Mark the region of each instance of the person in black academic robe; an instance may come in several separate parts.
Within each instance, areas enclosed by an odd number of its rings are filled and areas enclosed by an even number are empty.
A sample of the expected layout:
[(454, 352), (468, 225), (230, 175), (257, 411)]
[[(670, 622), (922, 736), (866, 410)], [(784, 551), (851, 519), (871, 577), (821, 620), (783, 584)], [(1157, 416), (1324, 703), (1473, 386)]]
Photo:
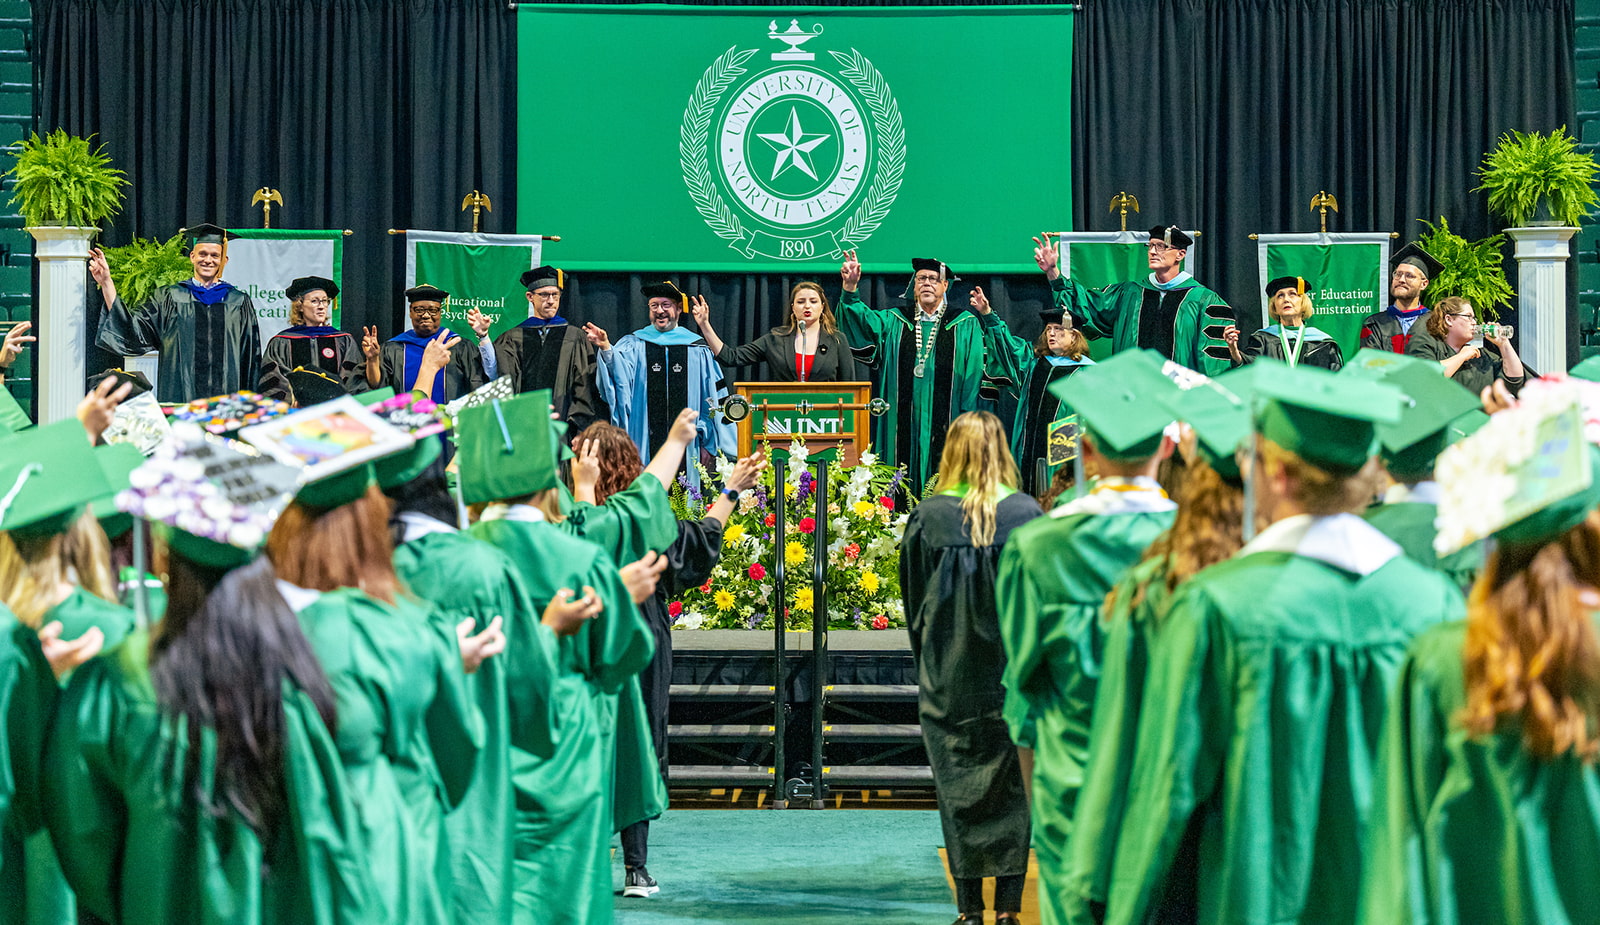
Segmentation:
[[(1005, 652), (1000, 639), (995, 583), (1001, 551), (1013, 530), (1043, 513), (1032, 497), (1016, 491), (1018, 476), (1000, 420), (988, 412), (968, 412), (952, 422), (938, 475), (938, 491), (913, 509), (906, 528), (901, 555), (901, 583), (913, 657), (917, 664), (921, 729), (932, 767), (951, 876), (956, 879), (959, 922), (983, 922), (983, 878), (996, 877), (996, 923), (1016, 922), (1028, 863), (1030, 829), (1025, 780), (1003, 717)], [(987, 507), (989, 524), (968, 512)]]
[[(288, 401), (292, 393), (288, 374), (298, 368), (320, 371), (339, 381), (345, 392), (352, 394), (369, 390), (363, 353), (354, 336), (329, 325), (333, 301), (339, 295), (339, 287), (331, 280), (319, 277), (304, 277), (294, 280), (285, 290), (290, 303), (290, 326), (269, 339), (264, 349), (257, 391), (271, 398)], [(302, 407), (313, 402), (301, 401)]]
[(449, 299), (449, 293), (429, 285), (419, 285), (405, 291), (412, 327), (381, 345), (379, 379), (374, 381), (370, 369), (368, 373), (369, 386), (385, 385), (400, 393), (410, 391), (415, 385), (427, 342), (443, 333), (447, 345), (453, 344), (450, 361), (435, 379), (431, 397), (437, 403), (453, 401), (486, 384), (493, 376), (488, 368), (494, 357), (493, 344), (486, 340), (489, 320), (473, 309), (468, 318), (478, 342), (476, 350), (472, 345), (460, 343), (461, 338), (441, 324), (444, 303)]
[(257, 387), (261, 352), (260, 332), (255, 308), (250, 296), (220, 278), (227, 262), (226, 240), (236, 236), (210, 223), (186, 229), (190, 241), (189, 258), (195, 270), (194, 278), (158, 290), (149, 304), (131, 309), (118, 298), (103, 252), (95, 249), (88, 265), (107, 305), (95, 342), (99, 348), (121, 356), (140, 356), (154, 350), (159, 352), (158, 401), (174, 404)]
[(855, 355), (841, 333), (828, 301), (819, 284), (812, 282), (800, 282), (790, 292), (790, 323), (774, 329), (751, 343), (735, 346), (726, 343), (716, 334), (709, 317), (709, 309), (703, 297), (695, 297), (691, 311), (703, 337), (715, 353), (717, 362), (724, 367), (765, 365), (768, 379), (772, 381), (858, 381), (866, 370), (858, 370)]
[(610, 410), (598, 393), (596, 382), (596, 351), (581, 327), (571, 325), (560, 313), (560, 303), (566, 279), (564, 271), (545, 265), (522, 273), (521, 282), (528, 289), (529, 317), (518, 326), (501, 334), (494, 343), (499, 374), (510, 379), (514, 390), (519, 393), (551, 389), (554, 413), (568, 424), (568, 435), (575, 435), (597, 420), (609, 420)]
[(1414, 329), (1405, 355), (1440, 362), (1446, 376), (1476, 396), (1496, 381), (1503, 380), (1513, 395), (1518, 394), (1526, 376), (1526, 371), (1508, 336), (1487, 341), (1498, 351), (1498, 356), (1472, 343), (1476, 326), (1476, 315), (1470, 303), (1460, 297), (1449, 297), (1439, 301), (1430, 311), (1423, 324)]
[(1337, 371), (1343, 366), (1342, 353), (1336, 341), (1320, 330), (1305, 323), (1315, 310), (1307, 291), (1311, 284), (1301, 277), (1277, 277), (1264, 287), (1269, 300), (1268, 311), (1273, 324), (1253, 332), (1244, 346), (1240, 348), (1238, 328), (1231, 325), (1223, 332), (1234, 367), (1245, 365), (1262, 356), (1293, 366), (1302, 364)]
[(1426, 316), (1429, 310), (1421, 301), (1430, 280), (1443, 270), (1443, 264), (1413, 242), (1402, 249), (1391, 259), (1390, 295), (1393, 301), (1382, 311), (1372, 314), (1363, 320), (1360, 335), (1360, 348), (1405, 354), (1417, 322)]

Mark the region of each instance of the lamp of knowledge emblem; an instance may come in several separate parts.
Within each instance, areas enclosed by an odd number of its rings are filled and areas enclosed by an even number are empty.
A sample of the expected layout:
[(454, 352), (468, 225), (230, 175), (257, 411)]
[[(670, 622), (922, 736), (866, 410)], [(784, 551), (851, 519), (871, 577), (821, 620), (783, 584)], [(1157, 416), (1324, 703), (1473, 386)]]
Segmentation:
[(901, 113), (883, 76), (855, 49), (806, 51), (802, 46), (824, 33), (821, 23), (806, 30), (794, 19), (783, 32), (773, 21), (767, 37), (783, 44), (782, 50), (731, 47), (708, 66), (688, 100), (680, 132), (680, 164), (691, 201), (710, 229), (747, 258), (762, 256), (785, 260), (835, 258), (869, 238), (891, 211), (904, 172), (905, 144)]

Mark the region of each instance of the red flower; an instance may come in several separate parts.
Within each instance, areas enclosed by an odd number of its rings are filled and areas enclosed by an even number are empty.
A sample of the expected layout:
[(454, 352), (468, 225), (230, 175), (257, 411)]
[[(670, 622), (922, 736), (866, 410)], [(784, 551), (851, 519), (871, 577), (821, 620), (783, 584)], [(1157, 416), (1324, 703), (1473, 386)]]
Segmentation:
[(700, 591), (704, 593), (710, 593), (712, 588), (712, 580), (708, 579), (700, 588)]
[(860, 555), (861, 551), (860, 545), (856, 543), (851, 543), (842, 549), (847, 559), (855, 559)]
[(758, 563), (753, 563), (749, 568), (747, 573), (750, 579), (756, 581), (763, 580), (766, 576), (766, 571), (762, 564)]
[(800, 520), (797, 526), (800, 532), (809, 534), (814, 532), (816, 525), (815, 520), (810, 517), (805, 517)]
[(888, 496), (880, 496), (878, 499), (879, 504), (886, 508), (886, 509), (893, 510), (894, 506), (894, 500)]
[(889, 622), (886, 615), (880, 614), (873, 617), (871, 625), (874, 630), (883, 630), (888, 628)]
[(682, 602), (674, 601), (670, 603), (668, 608), (669, 616), (676, 618), (682, 614), (683, 607)]
[(764, 521), (765, 526), (771, 527), (775, 525), (775, 513), (769, 513), (766, 517)]

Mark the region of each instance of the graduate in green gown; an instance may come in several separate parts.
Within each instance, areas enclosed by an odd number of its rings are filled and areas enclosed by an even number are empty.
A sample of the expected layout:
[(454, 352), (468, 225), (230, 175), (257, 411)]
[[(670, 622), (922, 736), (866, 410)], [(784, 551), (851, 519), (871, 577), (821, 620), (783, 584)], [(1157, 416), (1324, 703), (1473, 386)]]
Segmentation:
[(1380, 459), (1394, 484), (1362, 516), (1402, 548), (1414, 561), (1441, 570), (1465, 592), (1472, 584), (1486, 554), (1482, 543), (1476, 543), (1441, 558), (1434, 550), (1435, 525), (1440, 488), (1434, 477), (1434, 465), (1440, 453), (1469, 429), (1487, 420), (1475, 398), (1449, 381), (1435, 364), (1379, 350), (1357, 355), (1374, 361), (1369, 365), (1353, 365), (1347, 375), (1375, 377), (1404, 391), (1408, 399), (1396, 423), (1379, 427)]
[(1376, 471), (1377, 422), (1394, 422), (1403, 397), (1392, 387), (1308, 368), (1272, 366), (1257, 371), (1253, 475), (1259, 507), (1270, 524), (1231, 559), (1201, 572), (1177, 589), (1150, 654), (1128, 786), (1133, 798), (1124, 813), (1107, 888), (1106, 923), (1188, 920), (1212, 922), (1353, 922), (1362, 860), (1360, 837), (1371, 803), (1372, 767), (1385, 699), (1410, 639), (1428, 627), (1460, 616), (1460, 592), (1442, 575), (1418, 564), (1355, 513), (1365, 507)]
[(133, 613), (117, 604), (106, 538), (85, 505), (111, 491), (99, 466), (81, 464), (91, 452), (79, 421), (68, 420), (12, 435), (0, 444), (0, 597), (18, 620), (12, 628), (12, 643), (26, 657), (12, 693), (6, 725), (15, 791), (5, 830), (0, 835), (0, 893), (10, 900), (0, 904), (0, 922), (67, 923), (75, 921), (74, 902), (44, 828), (41, 760), (60, 695), (59, 677), (46, 646), (59, 640), (74, 641), (85, 656), (122, 640), (134, 627)]
[(1173, 520), (1175, 506), (1154, 479), (1156, 469), (1173, 448), (1164, 431), (1173, 418), (1158, 405), (1157, 397), (1177, 387), (1161, 373), (1161, 358), (1149, 351), (1128, 351), (1055, 385), (1061, 398), (1079, 414), (1086, 430), (1080, 445), (1085, 472), (1095, 477), (1090, 492), (1013, 531), (1001, 556), (996, 588), (1000, 632), (1006, 655), (1004, 716), (1016, 746), (1032, 752), (1031, 780), (1033, 841), (1041, 880), (1041, 908), (1046, 924), (1064, 921), (1058, 889), (1065, 875), (1066, 847), (1087, 754), (1089, 727), (1105, 638), (1099, 617), (1106, 594)]
[(855, 348), (877, 348), (874, 379), (877, 396), (889, 402), (890, 410), (874, 422), (874, 451), (885, 461), (907, 467), (911, 495), (920, 496), (941, 455), (944, 435), (950, 421), (963, 412), (985, 408), (980, 392), (987, 374), (999, 375), (997, 362), (986, 358), (982, 327), (974, 313), (947, 302), (949, 283), (958, 277), (939, 259), (913, 258), (913, 276), (904, 296), (906, 303), (900, 310), (869, 307), (857, 293), (862, 269), (854, 251), (846, 251), (841, 273), (843, 290), (837, 310), (841, 329)]
[(1077, 325), (1091, 338), (1110, 337), (1114, 353), (1135, 348), (1154, 350), (1179, 364), (1214, 377), (1230, 368), (1231, 357), (1224, 331), (1236, 320), (1234, 310), (1216, 293), (1197, 283), (1182, 266), (1192, 239), (1175, 225), (1158, 226), (1150, 230), (1148, 250), (1149, 277), (1091, 290), (1060, 275), (1058, 247), (1047, 236), (1035, 239), (1035, 260), (1048, 279), (1056, 306), (1072, 313)]
[(44, 806), (52, 836), (83, 913), (114, 923), (229, 922), (377, 922), (370, 898), (365, 858), (356, 852), (357, 820), (330, 730), (338, 728), (333, 692), (291, 610), (280, 597), (269, 565), (255, 554), (272, 516), (246, 512), (229, 502), (221, 489), (193, 475), (199, 468), (176, 452), (160, 455), (140, 471), (139, 488), (122, 496), (128, 511), (166, 518), (155, 525), (157, 570), (169, 576), (172, 605), (159, 625), (138, 631), (73, 674), (47, 751)]
[(1107, 598), (1103, 618), (1105, 641), (1082, 785), (1076, 804), (1069, 847), (1069, 871), (1064, 888), (1073, 920), (1087, 922), (1103, 916), (1110, 872), (1123, 819), (1136, 795), (1129, 790), (1129, 778), (1150, 657), (1176, 589), (1194, 575), (1234, 555), (1243, 544), (1244, 493), (1236, 452), (1249, 435), (1254, 372), (1248, 367), (1167, 396), (1166, 409), (1187, 428), (1179, 448), (1186, 461), (1176, 515), (1171, 528), (1152, 543), (1139, 563), (1129, 570)]
[[(631, 592), (606, 550), (558, 529), (556, 445), (549, 422), (549, 393), (536, 392), (467, 409), (457, 423), (461, 490), (467, 504), (488, 503), (481, 519), (468, 533), (504, 551), (522, 572), (528, 593), (535, 601), (553, 599), (561, 592), (592, 588), (603, 606), (600, 615), (560, 642), (558, 652), (557, 709), (561, 718), (555, 753), (548, 759), (515, 754), (512, 774), (516, 791), (516, 923), (583, 923), (611, 921), (612, 888), (608, 846), (613, 827), (614, 784), (618, 745), (618, 696), (651, 658), (654, 645)], [(652, 767), (655, 759), (646, 734), (641, 746)], [(655, 794), (656, 801), (664, 805), (664, 793)]]
[(395, 573), (388, 524), (389, 503), (377, 487), (372, 465), (358, 465), (304, 486), (272, 530), (267, 546), (283, 595), (295, 612), (333, 686), (340, 723), (335, 742), (355, 799), (371, 882), (381, 905), (381, 922), (441, 923), (454, 921), (452, 863), (443, 818), (464, 799), (485, 734), (466, 676), (506, 644), (498, 625), (474, 635), (462, 634), (434, 606), (406, 592)]
[[(1361, 921), (1373, 923), (1571, 923), (1600, 921), (1600, 882), (1592, 873), (1600, 863), (1600, 781), (1595, 762), (1600, 715), (1600, 530), (1600, 457), (1588, 446), (1589, 486), (1538, 508), (1494, 532), (1497, 544), (1473, 590), (1465, 621), (1437, 627), (1416, 638), (1399, 672), (1381, 746), (1361, 896)], [(1475, 489), (1447, 494), (1440, 523), (1461, 516), (1452, 496), (1477, 509), (1496, 500)], [(1493, 424), (1524, 411), (1515, 409), (1495, 415)], [(1481, 509), (1466, 515), (1482, 523)]]

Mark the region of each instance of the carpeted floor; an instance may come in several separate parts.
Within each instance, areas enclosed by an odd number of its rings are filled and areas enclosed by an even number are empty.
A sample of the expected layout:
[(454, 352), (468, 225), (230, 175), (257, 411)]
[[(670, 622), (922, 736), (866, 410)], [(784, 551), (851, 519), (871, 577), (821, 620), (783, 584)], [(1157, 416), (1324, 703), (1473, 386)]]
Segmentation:
[(621, 898), (622, 865), (619, 851), (614, 858), (618, 925), (766, 925), (770, 923), (870, 922), (874, 925), (927, 925), (955, 918), (952, 894), (938, 850), (944, 841), (936, 811), (806, 810), (762, 811), (672, 810), (651, 825), (649, 869), (662, 891), (648, 900)]

